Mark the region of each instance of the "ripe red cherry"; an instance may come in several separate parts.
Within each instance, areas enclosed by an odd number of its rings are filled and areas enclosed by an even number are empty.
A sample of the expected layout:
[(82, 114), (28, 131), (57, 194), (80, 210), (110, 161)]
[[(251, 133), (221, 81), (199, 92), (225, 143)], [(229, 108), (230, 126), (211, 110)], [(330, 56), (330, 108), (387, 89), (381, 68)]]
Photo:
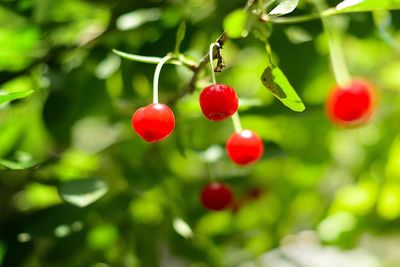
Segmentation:
[(175, 124), (174, 114), (170, 108), (166, 105), (157, 103), (154, 103), (141, 108), (137, 109), (132, 117), (132, 126), (135, 132), (142, 138), (148, 142), (155, 142), (160, 141), (166, 138), (173, 131)]
[(203, 113), (209, 120), (218, 121), (223, 120), (234, 114), (238, 108), (238, 97), (234, 89), (228, 85), (222, 84), (215, 84), (207, 87), (203, 89), (199, 97), (200, 103), (201, 108)]
[(228, 155), (232, 161), (240, 165), (247, 165), (252, 163), (260, 159), (264, 151), (264, 147), (261, 138), (257, 134), (252, 131), (248, 130), (244, 130), (237, 133), (232, 134), (228, 140), (226, 146), (226, 148)]
[(204, 187), (201, 193), (200, 199), (202, 204), (206, 209), (218, 211), (225, 209), (231, 205), (233, 199), (233, 195), (231, 189), (227, 186), (221, 183), (217, 182), (212, 182)]
[(326, 112), (331, 121), (343, 126), (355, 126), (364, 123), (369, 119), (374, 107), (375, 97), (374, 92), (370, 83), (361, 79), (352, 80), (348, 85), (343, 87), (337, 86), (334, 87), (329, 94), (326, 106)]

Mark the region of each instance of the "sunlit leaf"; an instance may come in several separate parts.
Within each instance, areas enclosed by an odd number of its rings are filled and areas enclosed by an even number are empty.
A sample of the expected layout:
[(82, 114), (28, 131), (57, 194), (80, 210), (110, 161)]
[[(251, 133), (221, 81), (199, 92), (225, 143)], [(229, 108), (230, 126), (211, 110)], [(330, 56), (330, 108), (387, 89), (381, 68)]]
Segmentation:
[(289, 26), (285, 31), (286, 34), (288, 38), (292, 43), (297, 44), (298, 44), (310, 41), (312, 40), (312, 37), (309, 32), (308, 32), (302, 28), (297, 26)]
[(176, 232), (185, 238), (190, 238), (193, 234), (193, 232), (189, 225), (183, 220), (180, 218), (175, 218), (173, 222), (173, 227)]
[(271, 15), (282, 15), (290, 13), (297, 7), (299, 0), (281, 0), (277, 6), (272, 10), (268, 13)]
[(57, 188), (53, 186), (45, 185), (38, 183), (31, 183), (26, 186), (24, 191), (25, 195), (26, 203), (19, 203), (20, 207), (24, 209), (39, 208), (44, 208), (52, 206), (58, 204), (62, 202), (57, 192)]
[(378, 201), (377, 210), (378, 215), (387, 220), (392, 220), (398, 218), (400, 215), (400, 186), (395, 183), (391, 183), (384, 186)]
[(341, 234), (348, 232), (352, 230), (357, 226), (357, 222), (356, 218), (353, 214), (346, 212), (340, 212), (330, 215), (320, 222), (317, 228), (320, 238), (324, 241), (331, 242), (337, 240)]
[(239, 9), (232, 12), (226, 16), (223, 22), (223, 25), (225, 30), (227, 34), (230, 38), (238, 38), (243, 37), (247, 34), (245, 33), (247, 16), (246, 13), (241, 9)]
[(27, 91), (15, 92), (8, 93), (6, 92), (1, 92), (0, 95), (0, 105), (3, 104), (10, 102), (14, 100), (24, 98), (32, 94), (33, 92), (33, 90), (25, 90)]
[(268, 66), (264, 71), (261, 77), (261, 81), (266, 88), (271, 91), (273, 95), (279, 99), (282, 103), (294, 111), (300, 112), (304, 110), (305, 108), (304, 104), (282, 71), (277, 67)]
[(118, 238), (118, 230), (115, 225), (109, 224), (104, 224), (106, 225), (101, 225), (97, 226), (90, 230), (87, 237), (87, 243), (90, 248), (100, 250), (106, 249), (111, 247), (114, 246)]
[(107, 185), (104, 181), (97, 179), (91, 178), (89, 179), (74, 180), (63, 183), (59, 188), (59, 193), (62, 199), (66, 202), (79, 207), (85, 207), (96, 201), (102, 197), (109, 190)]
[(340, 13), (345, 12), (363, 12), (379, 10), (389, 10), (400, 9), (400, 0), (349, 0), (345, 0), (341, 2), (336, 6), (335, 11), (339, 11)]
[(119, 30), (123, 31), (135, 29), (148, 22), (155, 21), (159, 19), (161, 15), (161, 10), (157, 8), (153, 8), (151, 9), (141, 9), (137, 10), (124, 14), (117, 18), (116, 25)]

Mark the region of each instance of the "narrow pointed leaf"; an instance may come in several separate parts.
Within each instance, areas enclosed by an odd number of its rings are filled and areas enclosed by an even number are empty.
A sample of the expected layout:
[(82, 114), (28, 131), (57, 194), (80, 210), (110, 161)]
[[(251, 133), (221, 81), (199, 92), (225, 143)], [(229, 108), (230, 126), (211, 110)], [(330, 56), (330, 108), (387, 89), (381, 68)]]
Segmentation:
[(175, 49), (175, 53), (179, 53), (181, 44), (184, 39), (186, 31), (186, 25), (185, 21), (182, 21), (179, 26), (178, 30), (177, 31), (176, 38)]

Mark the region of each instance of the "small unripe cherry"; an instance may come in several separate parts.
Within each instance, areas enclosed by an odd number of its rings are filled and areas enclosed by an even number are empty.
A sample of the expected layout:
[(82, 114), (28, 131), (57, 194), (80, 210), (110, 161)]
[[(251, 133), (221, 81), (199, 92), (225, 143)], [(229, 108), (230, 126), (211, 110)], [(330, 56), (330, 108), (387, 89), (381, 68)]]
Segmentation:
[(250, 130), (242, 130), (231, 135), (228, 140), (226, 144), (226, 150), (230, 159), (237, 164), (242, 166), (250, 164), (260, 159), (263, 154), (264, 150), (264, 146), (260, 137), (254, 132)]
[(201, 193), (200, 198), (202, 204), (206, 209), (218, 211), (223, 210), (229, 207), (232, 203), (233, 199), (233, 195), (231, 189), (223, 183), (213, 182), (206, 185), (203, 189)]
[(222, 84), (213, 84), (203, 89), (201, 93), (199, 98), (200, 102), (200, 106), (204, 116), (210, 120), (217, 121), (223, 120), (233, 115), (237, 111), (238, 107), (238, 97), (234, 89), (228, 85)]
[(356, 126), (365, 123), (370, 117), (374, 108), (375, 100), (375, 94), (370, 83), (368, 81), (360, 79), (354, 79), (345, 86), (335, 86), (331, 91), (328, 97), (326, 105), (326, 111), (330, 120), (335, 123), (342, 126)]
[(164, 139), (171, 134), (174, 128), (175, 124), (174, 114), (170, 108), (166, 105), (157, 103), (153, 103), (139, 109), (135, 111), (132, 117), (132, 126), (134, 130), (141, 138), (150, 143), (160, 141)]

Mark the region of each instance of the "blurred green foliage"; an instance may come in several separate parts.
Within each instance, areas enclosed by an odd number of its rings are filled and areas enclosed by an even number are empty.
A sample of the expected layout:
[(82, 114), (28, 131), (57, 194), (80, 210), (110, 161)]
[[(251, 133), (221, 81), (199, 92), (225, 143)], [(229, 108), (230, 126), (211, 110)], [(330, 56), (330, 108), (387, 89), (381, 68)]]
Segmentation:
[[(400, 140), (398, 119), (400, 115), (400, 12), (399, 2), (367, 0), (359, 5), (334, 10), (339, 1), (330, 1), (325, 14), (335, 14), (334, 25), (340, 33), (345, 56), (351, 74), (368, 78), (376, 87), (379, 103), (373, 118), (367, 125), (352, 129), (343, 129), (331, 124), (324, 114), (324, 101), (334, 81), (328, 56), (328, 40), (318, 17), (297, 23), (284, 23), (285, 16), (307, 16), (316, 12), (312, 1), (300, 1), (293, 13), (277, 18), (275, 22), (255, 20), (243, 11), (246, 1), (184, 0), (113, 1), (105, 0), (0, 0), (0, 263), (6, 267), (26, 267), (189, 266), (194, 267), (255, 266), (257, 257), (278, 246), (286, 236), (308, 230), (315, 231), (321, 242), (347, 248), (357, 246), (361, 237), (371, 233), (380, 236), (397, 231), (400, 214)], [(218, 123), (206, 121), (197, 103), (200, 89), (211, 83), (208, 66), (200, 73), (195, 92), (181, 97), (173, 107), (176, 117), (176, 127), (173, 134), (160, 144), (146, 144), (132, 131), (130, 119), (134, 110), (151, 102), (154, 65), (123, 59), (112, 53), (112, 48), (140, 55), (162, 57), (169, 52), (179, 51), (197, 63), (225, 28), (235, 38), (227, 41), (221, 50), (226, 67), (217, 77), (218, 82), (231, 84), (240, 97), (240, 113), (243, 127), (256, 131), (265, 142), (265, 156), (258, 164), (244, 168), (233, 165), (225, 155), (224, 144), (234, 128), (229, 120)], [(294, 112), (283, 105), (262, 85), (261, 76), (271, 59), (280, 71), (280, 84), (292, 85), (307, 107), (303, 113)], [(212, 179), (220, 180), (232, 187), (236, 198), (235, 209), (216, 213), (207, 211), (200, 205), (199, 194), (203, 186)], [(181, 91), (193, 74), (183, 66), (168, 65), (163, 68), (160, 80), (160, 102), (166, 102)], [(279, 14), (291, 13), (294, 0), (276, 9)], [(268, 1), (254, 1), (270, 11), (277, 6)], [(398, 266), (400, 261), (389, 263), (382, 257), (383, 266)], [(269, 56), (265, 48), (267, 39), (272, 51)]]

